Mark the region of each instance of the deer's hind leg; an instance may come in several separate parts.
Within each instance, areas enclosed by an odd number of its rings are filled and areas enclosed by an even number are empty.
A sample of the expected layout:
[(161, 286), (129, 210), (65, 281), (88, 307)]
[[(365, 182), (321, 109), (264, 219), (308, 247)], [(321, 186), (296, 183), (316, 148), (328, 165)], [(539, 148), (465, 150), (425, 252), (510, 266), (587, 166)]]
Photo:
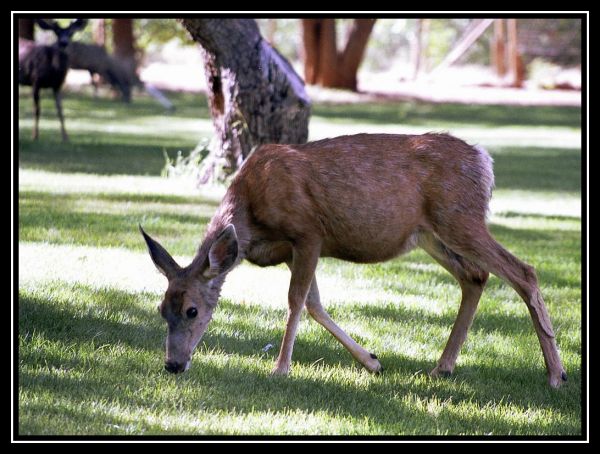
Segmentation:
[[(527, 306), (542, 350), (547, 371), (550, 386), (557, 388), (567, 379), (557, 348), (552, 324), (540, 290), (534, 268), (520, 260), (504, 248), (492, 237), (483, 220), (479, 221), (475, 220), (471, 217), (457, 219), (452, 225), (446, 224), (438, 224), (435, 231), (443, 242), (454, 251), (504, 280), (512, 286), (521, 297)], [(456, 226), (469, 226), (469, 228), (461, 228)]]
[(447, 376), (453, 372), (458, 355), (463, 344), (466, 339), (468, 331), (473, 321), (481, 295), (488, 279), (489, 273), (477, 265), (454, 252), (430, 232), (422, 232), (418, 238), (418, 245), (430, 255), (457, 279), (462, 291), (462, 297), (457, 317), (444, 350), (435, 368), (431, 371), (430, 376)]

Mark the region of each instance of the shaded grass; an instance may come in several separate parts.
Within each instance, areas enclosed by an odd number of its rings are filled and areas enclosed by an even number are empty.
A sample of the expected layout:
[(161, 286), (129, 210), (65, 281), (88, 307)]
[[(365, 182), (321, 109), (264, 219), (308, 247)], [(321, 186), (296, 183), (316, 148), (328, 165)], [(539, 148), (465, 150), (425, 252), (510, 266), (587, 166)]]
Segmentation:
[(520, 189), (530, 191), (551, 191), (572, 192), (580, 195), (581, 189), (582, 164), (580, 152), (572, 149), (529, 147), (496, 147), (491, 150), (494, 161), (494, 169), (496, 188), (501, 189)]
[(519, 126), (535, 126), (544, 125), (549, 127), (556, 126), (579, 128), (581, 124), (581, 109), (577, 107), (541, 107), (494, 105), (475, 105), (446, 103), (442, 104), (436, 104), (421, 102), (409, 101), (394, 103), (319, 104), (314, 105), (313, 116), (324, 118), (331, 122), (342, 121), (356, 122), (368, 124), (391, 124), (436, 127), (455, 127), (463, 125), (478, 126), (483, 128), (514, 125)]
[[(179, 150), (188, 151), (195, 147), (200, 140), (210, 135), (209, 130), (199, 128), (197, 122), (189, 122), (190, 119), (209, 119), (205, 97), (171, 93), (177, 108), (176, 112), (168, 112), (146, 96), (136, 97), (132, 104), (125, 104), (104, 98), (93, 98), (89, 96), (71, 94), (65, 97), (63, 104), (67, 130), (70, 136), (70, 143), (61, 142), (55, 110), (51, 97), (42, 97), (42, 113), (40, 121), (40, 142), (31, 141), (32, 118), (31, 95), (29, 90), (21, 89), (19, 103), (19, 167), (60, 172), (82, 172), (100, 174), (159, 175), (165, 163), (164, 152), (173, 158)], [(131, 127), (132, 132), (125, 132)]]

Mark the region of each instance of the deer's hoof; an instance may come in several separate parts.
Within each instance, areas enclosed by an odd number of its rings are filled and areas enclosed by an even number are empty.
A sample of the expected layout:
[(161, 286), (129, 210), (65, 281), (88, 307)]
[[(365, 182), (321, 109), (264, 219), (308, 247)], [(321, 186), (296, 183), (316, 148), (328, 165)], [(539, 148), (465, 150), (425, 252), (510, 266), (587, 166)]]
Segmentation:
[(270, 374), (272, 376), (288, 376), (290, 371), (290, 367), (288, 365), (287, 367), (283, 366), (275, 366), (272, 370)]
[(441, 377), (446, 378), (451, 376), (452, 374), (452, 370), (443, 369), (438, 365), (428, 374), (432, 377)]
[(379, 374), (383, 372), (384, 370), (379, 361), (378, 362), (378, 358), (375, 354), (371, 353), (370, 354), (370, 359), (363, 363), (364, 367), (369, 371), (374, 374)]
[(560, 388), (563, 383), (567, 381), (567, 375), (565, 371), (564, 370), (559, 374), (551, 374), (549, 377), (549, 385), (553, 388), (557, 389)]

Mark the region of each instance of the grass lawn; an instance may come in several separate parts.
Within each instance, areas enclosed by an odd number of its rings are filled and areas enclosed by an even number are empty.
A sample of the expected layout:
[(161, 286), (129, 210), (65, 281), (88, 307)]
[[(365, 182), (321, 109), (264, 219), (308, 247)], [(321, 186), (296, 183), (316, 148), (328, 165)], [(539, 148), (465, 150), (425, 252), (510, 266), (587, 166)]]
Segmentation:
[(536, 267), (569, 380), (559, 391), (548, 387), (542, 355), (526, 306), (509, 286), (492, 276), (482, 298), (480, 308), (451, 379), (432, 379), (427, 376), (445, 345), (458, 308), (460, 289), (451, 276), (420, 250), (382, 264), (357, 265), (334, 260), (321, 260), (317, 272), (322, 300), (334, 320), (369, 351), (376, 352), (386, 372), (376, 377), (357, 366), (344, 348), (318, 324), (305, 316), (299, 330), (290, 377), (269, 377), (284, 331), (289, 273), (284, 266), (262, 269), (243, 263), (228, 276), (220, 304), (186, 374), (175, 376), (163, 371), (165, 324), (156, 312), (167, 282), (155, 269), (136, 226), (140, 223), (184, 264), (189, 263), (222, 193), (218, 190), (196, 192), (187, 182), (160, 178), (165, 152), (174, 157), (178, 150), (187, 151), (212, 132), (205, 99), (199, 95), (170, 94), (178, 110), (167, 114), (149, 98), (139, 97), (130, 105), (81, 93), (66, 93), (64, 107), (71, 142), (63, 145), (51, 96), (44, 92), (39, 143), (31, 142), (32, 111), (30, 90), (23, 89), (19, 101), (18, 206), (18, 361), (17, 430), (19, 435), (313, 435), (481, 435), (576, 436), (582, 434), (581, 176), (580, 109), (414, 104), (315, 105), (311, 125), (311, 139), (357, 132), (420, 132), (445, 130), (489, 149), (495, 161), (496, 185), (489, 224), (495, 237), (513, 253)]

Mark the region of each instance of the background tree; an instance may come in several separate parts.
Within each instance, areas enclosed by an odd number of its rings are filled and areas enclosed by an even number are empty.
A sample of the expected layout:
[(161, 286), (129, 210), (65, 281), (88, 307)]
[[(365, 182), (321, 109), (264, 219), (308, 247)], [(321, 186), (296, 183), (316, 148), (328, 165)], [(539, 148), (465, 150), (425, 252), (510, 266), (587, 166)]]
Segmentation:
[(18, 34), (19, 38), (21, 38), (33, 41), (34, 39), (34, 20), (31, 18), (18, 18)]
[(114, 18), (112, 22), (113, 52), (114, 57), (132, 74), (136, 74), (137, 66), (135, 39), (133, 31), (133, 19)]
[(305, 143), (308, 137), (308, 125), (311, 103), (305, 91), (303, 82), (286, 59), (263, 39), (255, 21), (251, 19), (183, 19), (182, 23), (194, 40), (201, 45), (208, 90), (208, 100), (217, 140), (211, 148), (209, 156), (204, 160), (199, 182), (203, 184), (212, 179), (222, 179), (234, 173), (255, 146), (266, 143)]
[(374, 26), (376, 19), (356, 19), (352, 22), (345, 45), (342, 51), (338, 51), (337, 44), (335, 19), (302, 19), (303, 42), (306, 83), (317, 84), (327, 87), (343, 88), (357, 90), (357, 72), (363, 57), (369, 37)]

